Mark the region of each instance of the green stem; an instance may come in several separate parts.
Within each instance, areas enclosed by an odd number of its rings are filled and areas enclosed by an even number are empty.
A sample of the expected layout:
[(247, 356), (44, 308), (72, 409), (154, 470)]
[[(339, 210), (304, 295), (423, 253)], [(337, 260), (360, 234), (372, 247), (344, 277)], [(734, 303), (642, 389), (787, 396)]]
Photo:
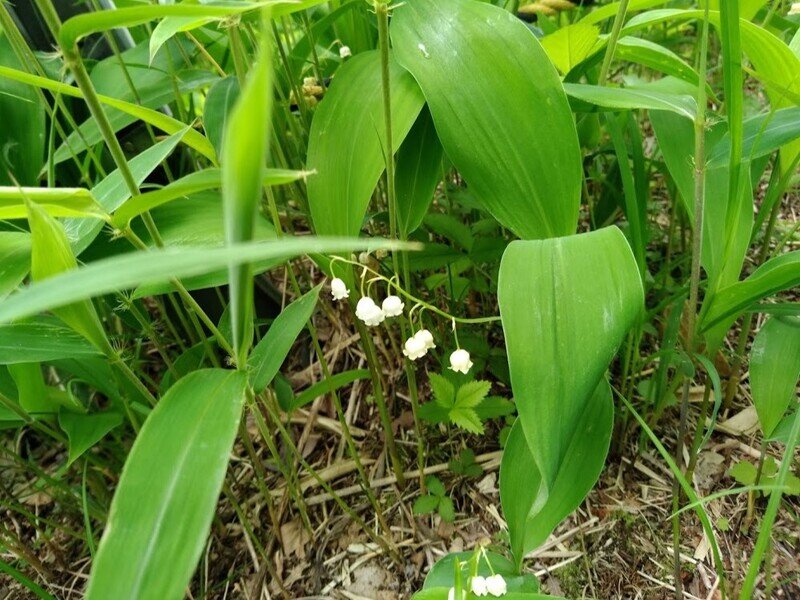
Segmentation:
[(621, 0), (620, 4), (618, 9), (612, 26), (612, 30), (608, 39), (606, 50), (601, 67), (598, 79), (598, 85), (603, 86), (606, 82), (616, 47), (627, 11), (629, 0)]
[[(697, 113), (694, 121), (695, 145), (694, 168), (694, 224), (692, 238), (692, 257), (689, 298), (687, 308), (686, 344), (689, 357), (694, 354), (697, 315), (703, 238), (703, 219), (705, 199), (705, 180), (706, 170), (705, 159), (706, 93), (707, 62), (709, 30), (709, 8), (707, 3), (705, 8), (701, 41), (698, 73), (699, 79), (697, 97)], [(686, 376), (683, 385), (678, 436), (676, 441), (675, 460), (677, 466), (681, 464), (685, 437), (687, 433), (689, 398), (691, 376)], [(683, 594), (681, 576), (680, 541), (680, 517), (676, 516), (673, 521), (674, 586), (676, 599), (681, 600)], [(680, 503), (681, 489), (677, 476), (673, 480), (673, 512), (677, 512)]]

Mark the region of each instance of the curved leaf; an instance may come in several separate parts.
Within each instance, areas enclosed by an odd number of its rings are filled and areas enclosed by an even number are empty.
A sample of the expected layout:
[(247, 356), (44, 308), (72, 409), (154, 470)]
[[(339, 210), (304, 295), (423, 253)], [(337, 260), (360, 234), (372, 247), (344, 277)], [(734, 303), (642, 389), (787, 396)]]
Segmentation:
[[(376, 50), (359, 54), (348, 60), (339, 70), (314, 116), (309, 137), (307, 165), (318, 172), (308, 183), (308, 199), (316, 234), (358, 236), (372, 194), (385, 167), (387, 151), (383, 121), (383, 102), (380, 57)], [(423, 105), (422, 94), (411, 76), (390, 59), (390, 83), (393, 139), (392, 154), (398, 149), (414, 123)]]
[(233, 75), (217, 82), (209, 91), (206, 97), (203, 112), (203, 126), (208, 138), (214, 146), (218, 155), (220, 155), (223, 137), (227, 120), (240, 94), (240, 88), (238, 78)]
[(476, 196), (501, 223), (521, 238), (539, 238), (571, 234), (576, 227), (582, 177), (581, 155), (573, 116), (557, 73), (541, 46), (527, 26), (510, 13), (493, 5), (472, 0), (409, 0), (395, 9), (391, 27), (392, 40), (398, 62), (411, 72), (421, 87), (427, 101), (443, 147)]
[[(575, 434), (587, 425), (583, 420), (592, 405), (600, 411), (594, 417), (604, 419), (602, 402), (593, 402), (592, 397), (619, 344), (641, 313), (643, 306), (643, 290), (636, 263), (627, 241), (619, 229), (612, 227), (585, 234), (540, 241), (515, 241), (507, 247), (501, 263), (498, 287), (498, 296), (509, 363), (511, 381), (522, 430), (540, 477), (539, 488), (526, 488), (536, 499), (515, 500), (522, 506), (527, 502), (537, 510), (558, 490), (558, 483), (574, 452), (585, 452), (586, 448), (572, 449)], [(594, 483), (597, 473), (590, 469), (582, 475), (588, 479), (572, 482), (578, 486)], [(590, 440), (596, 450), (608, 432), (601, 431)], [(514, 532), (518, 552), (524, 533)], [(522, 523), (518, 508), (514, 511), (518, 516), (508, 522)], [(506, 489), (504, 506), (511, 500)]]
[(21, 283), (30, 270), (30, 255), (31, 249), (30, 234), (23, 232), (11, 232), (1, 231), (0, 236), (0, 300), (2, 300)]
[(396, 178), (396, 191), (398, 226), (406, 237), (420, 226), (431, 203), (436, 187), (442, 176), (442, 166), (443, 150), (440, 143), (429, 110), (423, 109), (413, 127), (397, 153)]
[(642, 109), (671, 111), (690, 120), (694, 120), (697, 107), (696, 100), (692, 96), (672, 94), (660, 91), (638, 88), (617, 88), (584, 84), (564, 83), (564, 89), (570, 97), (604, 108), (616, 110)]
[(88, 600), (158, 598), (164, 600), (179, 600), (182, 596), (205, 544), (241, 414), (247, 376), (242, 372), (209, 369), (197, 371), (179, 380), (166, 394), (148, 417), (129, 454), (110, 508), (109, 517), (93, 566), (86, 596)]
[(80, 188), (50, 188), (28, 187), (10, 187), (0, 186), (0, 219), (18, 219), (27, 218), (26, 200), (32, 202), (43, 208), (49, 215), (56, 217), (88, 217), (101, 218), (107, 216), (88, 189)]
[(543, 500), (535, 491), (541, 482), (536, 463), (526, 440), (521, 421), (515, 422), (505, 446), (500, 469), (500, 493), (503, 512), (508, 524), (512, 551), (520, 566), (524, 556), (541, 545), (560, 522), (579, 506), (599, 478), (604, 466), (610, 443), (613, 426), (614, 407), (610, 387), (607, 381), (603, 379), (588, 402), (577, 426), (568, 440), (568, 448), (555, 481)]
[(755, 337), (750, 356), (750, 384), (752, 397), (765, 438), (771, 438), (793, 400), (797, 399), (796, 388), (800, 372), (800, 319), (796, 317), (772, 317), (765, 324)]

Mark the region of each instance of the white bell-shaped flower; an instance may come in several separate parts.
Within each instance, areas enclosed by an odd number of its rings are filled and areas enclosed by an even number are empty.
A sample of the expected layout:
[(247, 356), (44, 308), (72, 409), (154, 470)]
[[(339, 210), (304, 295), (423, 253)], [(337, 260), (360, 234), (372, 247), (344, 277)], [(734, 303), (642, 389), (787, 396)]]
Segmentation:
[(436, 347), (434, 341), (433, 337), (430, 331), (426, 329), (422, 329), (415, 334), (415, 337), (418, 337), (424, 344), (427, 350), (432, 349)]
[(345, 283), (341, 278), (335, 278), (331, 280), (330, 286), (332, 298), (337, 301), (348, 298), (350, 293)]
[(496, 574), (489, 577), (485, 580), (487, 590), (492, 596), (499, 597), (505, 595), (507, 592), (507, 585), (505, 580), (500, 574)]
[(465, 374), (470, 370), (474, 363), (471, 361), (469, 352), (463, 349), (458, 349), (451, 354), (450, 359), (450, 368), (451, 370)]
[(376, 326), (383, 322), (385, 317), (383, 312), (370, 297), (363, 297), (358, 301), (356, 309), (356, 317), (363, 321), (368, 326)]
[(788, 16), (792, 16), (800, 14), (800, 2), (795, 2), (791, 4), (791, 5), (788, 12)]
[(395, 295), (390, 295), (383, 300), (382, 305), (382, 309), (386, 317), (395, 317), (401, 315), (405, 304), (402, 302), (401, 298)]
[(344, 45), (339, 48), (339, 54), (341, 59), (345, 59), (350, 57), (352, 56), (352, 52), (349, 46)]
[(488, 593), (486, 578), (479, 575), (477, 575), (471, 578), (471, 587), (472, 593), (476, 596), (486, 596)]
[(406, 340), (403, 350), (403, 354), (411, 360), (415, 360), (426, 355), (428, 350), (423, 340), (417, 335), (415, 335)]

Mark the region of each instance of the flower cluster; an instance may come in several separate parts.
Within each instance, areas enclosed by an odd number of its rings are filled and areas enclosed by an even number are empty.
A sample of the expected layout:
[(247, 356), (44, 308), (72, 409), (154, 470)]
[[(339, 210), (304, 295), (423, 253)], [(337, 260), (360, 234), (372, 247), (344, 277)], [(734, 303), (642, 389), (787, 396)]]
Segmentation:
[[(470, 586), (473, 595), (480, 597), (486, 596), (501, 597), (507, 593), (507, 585), (505, 580), (499, 573), (488, 577), (478, 576), (471, 577)], [(450, 588), (448, 595), (448, 600), (455, 600), (456, 593), (455, 588)], [(466, 598), (466, 592), (464, 592), (462, 597)]]
[[(369, 296), (365, 295), (357, 301), (355, 315), (368, 326), (373, 327), (380, 325), (387, 318), (402, 316), (405, 304), (398, 295), (389, 295), (382, 302), (380, 306)], [(413, 361), (425, 356), (429, 350), (436, 347), (432, 333), (427, 329), (421, 329), (405, 341), (402, 349), (404, 356)], [(458, 347), (450, 356), (450, 370), (466, 374), (473, 366), (469, 352)], [(333, 278), (330, 284), (330, 289), (333, 300), (338, 301), (349, 298), (350, 292), (345, 282), (339, 278)]]

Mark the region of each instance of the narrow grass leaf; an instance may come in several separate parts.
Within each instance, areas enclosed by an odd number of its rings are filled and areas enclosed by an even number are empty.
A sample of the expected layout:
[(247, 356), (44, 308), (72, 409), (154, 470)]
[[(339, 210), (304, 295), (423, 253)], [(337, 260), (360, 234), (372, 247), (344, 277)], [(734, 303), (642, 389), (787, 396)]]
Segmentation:
[(270, 259), (286, 259), (303, 254), (345, 252), (382, 249), (417, 250), (419, 245), (361, 239), (305, 237), (269, 242), (255, 242), (220, 248), (168, 248), (103, 259), (33, 284), (4, 300), (0, 305), (0, 323), (4, 323), (100, 295), (132, 288), (145, 283), (165, 282), (171, 279), (202, 275), (235, 264)]
[(38, 319), (34, 321), (0, 325), (0, 364), (10, 364), (32, 362), (44, 362), (66, 358), (96, 357), (102, 354), (82, 336), (52, 319)]

